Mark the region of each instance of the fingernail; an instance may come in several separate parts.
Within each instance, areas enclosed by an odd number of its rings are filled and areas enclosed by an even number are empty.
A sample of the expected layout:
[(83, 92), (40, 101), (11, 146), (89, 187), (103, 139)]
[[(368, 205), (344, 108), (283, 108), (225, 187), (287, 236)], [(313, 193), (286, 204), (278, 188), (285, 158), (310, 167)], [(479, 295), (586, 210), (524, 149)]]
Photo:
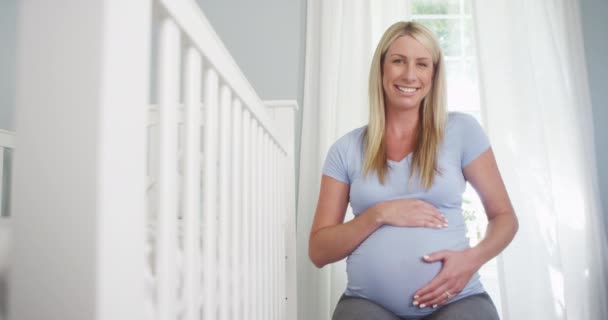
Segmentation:
[(447, 222), (446, 224), (445, 222), (443, 225), (444, 228), (447, 228), (448, 226)]
[(423, 259), (428, 260), (431, 258), (427, 255), (425, 255), (424, 254)]
[(416, 295), (415, 294), (414, 299), (418, 299), (419, 297), (419, 295)]
[(437, 304), (435, 304), (431, 307), (435, 309), (436, 307), (437, 309)]
[(421, 308), (425, 308), (426, 306), (426, 304), (420, 304), (419, 307)]
[(419, 302), (415, 300), (413, 303), (414, 306), (416, 306), (420, 303)]
[(440, 228), (443, 226), (439, 224), (438, 225), (437, 223), (436, 228)]

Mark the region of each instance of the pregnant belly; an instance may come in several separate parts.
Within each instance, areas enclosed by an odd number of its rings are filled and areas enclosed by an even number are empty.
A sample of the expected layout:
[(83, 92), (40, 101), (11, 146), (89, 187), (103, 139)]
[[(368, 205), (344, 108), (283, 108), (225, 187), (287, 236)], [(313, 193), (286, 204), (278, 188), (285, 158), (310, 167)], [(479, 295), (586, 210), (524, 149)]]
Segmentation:
[(367, 238), (349, 257), (347, 261), (348, 285), (347, 294), (367, 298), (382, 305), (400, 316), (409, 316), (422, 315), (431, 313), (432, 309), (422, 309), (412, 306), (413, 294), (432, 280), (441, 270), (441, 262), (429, 263), (423, 261), (421, 257), (442, 250), (461, 250), (468, 247), (465, 235), (464, 228), (431, 229), (427, 228), (407, 228), (388, 226), (383, 226)]

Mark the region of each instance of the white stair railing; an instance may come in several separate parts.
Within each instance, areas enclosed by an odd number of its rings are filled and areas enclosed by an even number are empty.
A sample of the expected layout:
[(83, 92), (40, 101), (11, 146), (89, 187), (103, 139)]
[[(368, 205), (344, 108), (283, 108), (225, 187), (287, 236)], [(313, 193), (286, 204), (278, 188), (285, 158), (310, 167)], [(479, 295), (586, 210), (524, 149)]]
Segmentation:
[(9, 191), (9, 187), (8, 182), (10, 177), (10, 173), (5, 168), (9, 162), (9, 152), (12, 153), (15, 148), (14, 133), (6, 130), (0, 129), (0, 217), (7, 217), (9, 216), (7, 203), (8, 199)]
[(9, 209), (10, 184), (12, 155), (15, 149), (14, 133), (12, 132), (0, 129), (0, 320), (7, 319), (7, 308), (8, 278), (12, 232), (11, 221)]
[[(22, 52), (49, 52), (49, 60), (68, 69), (58, 74), (51, 65), (36, 63), (36, 56), (25, 56), (19, 70), (17, 114), (21, 153), (17, 157), (15, 201), (17, 224), (17, 251), (28, 249), (28, 256), (16, 254), (13, 282), (11, 313), (15, 319), (150, 319), (161, 320), (296, 319), (295, 278), (295, 203), (293, 143), (294, 103), (270, 102), (267, 108), (247, 82), (194, 0), (87, 0), (88, 8), (81, 1), (70, 0), (73, 11), (52, 10), (41, 18), (40, 14), (49, 10), (41, 0), (21, 4)], [(86, 153), (71, 153), (69, 158), (56, 154), (40, 140), (39, 132), (53, 128), (52, 137)], [(37, 206), (28, 202), (28, 186), (32, 185), (36, 195), (44, 191), (40, 184), (48, 185), (65, 177), (52, 196), (37, 198)], [(75, 37), (61, 42), (61, 50), (51, 41), (41, 41), (32, 28), (45, 27), (45, 37)], [(50, 162), (48, 173), (31, 156), (44, 153)], [(54, 127), (41, 120), (57, 113), (69, 118), (54, 117)], [(37, 295), (28, 298), (29, 288), (39, 282)], [(53, 82), (46, 87), (40, 79), (53, 75)], [(77, 309), (69, 307), (74, 299), (81, 300)], [(51, 248), (57, 250), (57, 259), (48, 253)], [(53, 292), (53, 302), (42, 299)], [(79, 224), (61, 224), (75, 218)], [(44, 101), (46, 110), (35, 110)], [(53, 25), (52, 21), (63, 21), (60, 26)], [(41, 90), (32, 96), (24, 93)], [(81, 118), (69, 116), (76, 112)]]

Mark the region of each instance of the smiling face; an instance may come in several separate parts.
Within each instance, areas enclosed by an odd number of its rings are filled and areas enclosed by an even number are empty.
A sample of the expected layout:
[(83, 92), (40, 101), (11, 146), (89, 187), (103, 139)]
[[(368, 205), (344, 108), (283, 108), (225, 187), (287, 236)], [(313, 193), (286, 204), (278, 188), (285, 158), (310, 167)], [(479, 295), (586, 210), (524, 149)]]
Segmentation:
[(382, 67), (383, 72), (382, 81), (386, 108), (409, 109), (418, 108), (431, 89), (433, 82), (433, 65), (431, 52), (418, 41), (409, 35), (398, 37), (390, 46), (385, 55)]

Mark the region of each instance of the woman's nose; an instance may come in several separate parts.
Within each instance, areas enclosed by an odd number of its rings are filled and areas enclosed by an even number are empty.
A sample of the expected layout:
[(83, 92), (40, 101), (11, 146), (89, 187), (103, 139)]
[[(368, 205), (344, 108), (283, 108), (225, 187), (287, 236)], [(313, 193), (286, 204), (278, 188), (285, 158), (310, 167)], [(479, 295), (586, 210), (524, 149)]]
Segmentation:
[(415, 66), (414, 66), (407, 64), (404, 69), (402, 75), (403, 79), (407, 82), (412, 82), (416, 80)]

